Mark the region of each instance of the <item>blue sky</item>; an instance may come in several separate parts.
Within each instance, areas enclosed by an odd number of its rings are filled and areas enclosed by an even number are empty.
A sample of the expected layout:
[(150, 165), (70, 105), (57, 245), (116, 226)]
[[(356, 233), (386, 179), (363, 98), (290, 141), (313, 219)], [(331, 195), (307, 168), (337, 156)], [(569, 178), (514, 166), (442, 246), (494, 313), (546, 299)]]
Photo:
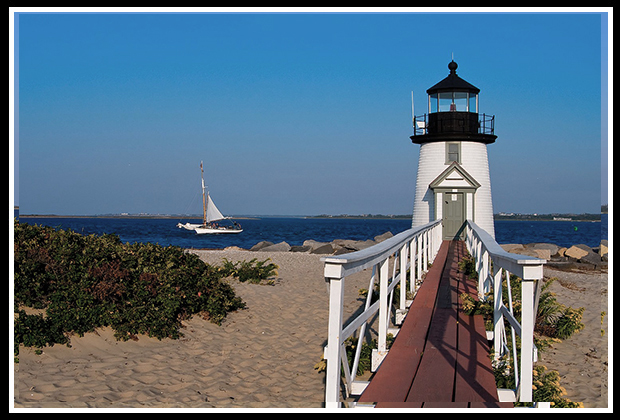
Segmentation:
[(480, 88), (480, 113), (495, 114), (497, 142), (488, 147), (495, 212), (598, 212), (607, 189), (607, 14), (599, 13), (420, 13), (411, 8), (409, 13), (15, 13), (15, 201), (23, 214), (182, 213), (200, 213), (200, 160), (204, 161), (206, 182), (222, 212), (239, 215), (350, 213), (408, 214), (412, 211), (419, 146), (411, 143), (411, 91), (415, 91), (416, 115), (425, 112), (426, 89), (445, 77), (452, 52), (461, 77)]

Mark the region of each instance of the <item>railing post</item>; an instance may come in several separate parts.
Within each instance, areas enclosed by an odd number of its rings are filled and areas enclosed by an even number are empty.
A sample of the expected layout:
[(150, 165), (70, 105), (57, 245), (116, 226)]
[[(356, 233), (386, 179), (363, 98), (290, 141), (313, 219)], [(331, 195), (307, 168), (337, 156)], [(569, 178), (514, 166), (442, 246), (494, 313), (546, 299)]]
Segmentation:
[(423, 248), (422, 252), (423, 256), (423, 270), (425, 273), (428, 269), (428, 244), (429, 240), (428, 239), (428, 231), (426, 231), (422, 234), (423, 236)]
[[(407, 241), (402, 247), (400, 251), (400, 303), (399, 307), (402, 312), (406, 309), (406, 294), (407, 272), (408, 244)], [(410, 276), (412, 281), (413, 281), (412, 276)]]
[(388, 283), (389, 269), (388, 264), (389, 258), (379, 264), (380, 296), (379, 322), (378, 337), (378, 349), (379, 357), (382, 357), (386, 351), (386, 342), (389, 316), (388, 299)]
[(422, 255), (423, 239), (423, 235), (419, 235), (417, 238), (417, 271), (416, 280), (421, 280), (422, 276)]
[(340, 385), (341, 357), (340, 353), (343, 316), (344, 278), (325, 278), (329, 283), (329, 309), (328, 340), (325, 357), (327, 361), (326, 374), (326, 408), (340, 408)]
[(519, 402), (532, 402), (532, 396), (533, 366), (534, 346), (533, 337), (534, 330), (535, 316), (534, 309), (535, 305), (534, 298), (535, 285), (537, 280), (529, 280), (523, 279), (522, 284), (522, 294), (521, 298), (522, 302), (521, 335), (521, 368), (519, 398)]
[(409, 289), (412, 294), (416, 292), (416, 283), (417, 279), (416, 272), (416, 256), (417, 248), (416, 250), (417, 242), (417, 237), (414, 237), (410, 243), (409, 247), (410, 259), (410, 285)]
[(502, 340), (502, 332), (503, 316), (501, 313), (501, 308), (503, 304), (502, 299), (502, 269), (498, 268), (494, 276), (493, 292), (494, 298), (494, 311), (493, 315), (494, 335), (494, 359), (497, 360), (501, 357), (503, 343)]
[(486, 283), (488, 282), (489, 268), (489, 255), (486, 249), (482, 253), (481, 257), (481, 262), (479, 270), (478, 285), (478, 292), (480, 300), (485, 300), (485, 293), (487, 292)]

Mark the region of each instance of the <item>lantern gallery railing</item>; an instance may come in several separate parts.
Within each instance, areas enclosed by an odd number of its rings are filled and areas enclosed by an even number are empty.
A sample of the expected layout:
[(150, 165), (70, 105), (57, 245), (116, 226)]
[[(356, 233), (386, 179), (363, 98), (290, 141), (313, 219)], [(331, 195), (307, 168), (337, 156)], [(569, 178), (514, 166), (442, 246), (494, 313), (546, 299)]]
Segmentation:
[(447, 134), (445, 133), (456, 134), (460, 133), (467, 134), (479, 134), (494, 135), (494, 115), (481, 114), (466, 112), (453, 111), (451, 112), (441, 112), (414, 116), (413, 120), (414, 136), (432, 134)]
[[(533, 340), (534, 327), (543, 276), (543, 266), (546, 260), (507, 252), (486, 232), (470, 220), (466, 220), (466, 243), (468, 250), (474, 259), (478, 278), (478, 292), (481, 299), (485, 298), (488, 293), (493, 292), (494, 312), (493, 323), (494, 359), (496, 363), (504, 356), (512, 359), (514, 370), (516, 389), (498, 389), (500, 401), (532, 402), (533, 365), (537, 356)], [(514, 314), (510, 278), (511, 273), (521, 278), (521, 322), (518, 322)], [(510, 327), (511, 342), (509, 347), (505, 328), (505, 320)], [(517, 336), (520, 336), (520, 355), (517, 349)], [(503, 281), (506, 281), (506, 296), (503, 295)], [(503, 302), (504, 296), (507, 303)]]
[[(360, 395), (365, 388), (368, 382), (355, 381), (367, 325), (378, 311), (378, 348), (373, 354), (373, 365), (377, 366), (387, 353), (387, 340), (394, 288), (400, 284), (400, 290), (405, 292), (408, 276), (410, 281), (409, 291), (415, 294), (422, 278), (422, 273), (427, 272), (428, 264), (433, 261), (442, 241), (442, 233), (441, 220), (436, 220), (425, 225), (410, 229), (369, 248), (359, 251), (338, 256), (323, 257), (325, 279), (329, 287), (329, 314), (328, 341), (323, 355), (327, 362), (326, 381), (326, 408), (340, 407), (341, 366), (344, 373), (345, 388), (347, 395)], [(369, 268), (372, 269), (368, 293), (363, 311), (343, 326), (344, 308), (345, 277)], [(350, 337), (354, 336), (357, 331), (356, 353), (350, 366), (348, 362), (344, 343)], [(406, 293), (402, 292), (395, 316), (397, 324), (401, 322), (407, 309)], [(379, 284), (379, 300), (373, 303), (372, 299), (375, 282)], [(393, 257), (393, 269), (390, 277), (389, 262)]]

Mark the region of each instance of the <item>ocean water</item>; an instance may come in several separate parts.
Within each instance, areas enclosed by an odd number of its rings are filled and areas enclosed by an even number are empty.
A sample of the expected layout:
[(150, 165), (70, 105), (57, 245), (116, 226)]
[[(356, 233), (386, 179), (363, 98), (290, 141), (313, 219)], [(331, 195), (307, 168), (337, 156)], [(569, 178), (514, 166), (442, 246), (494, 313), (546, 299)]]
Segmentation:
[[(276, 218), (267, 217), (256, 220), (238, 220), (244, 229), (242, 233), (234, 235), (198, 235), (192, 231), (178, 228), (176, 224), (181, 220), (172, 219), (104, 218), (45, 218), (21, 218), (20, 223), (38, 224), (63, 229), (70, 229), (83, 234), (117, 234), (123, 242), (147, 242), (191, 248), (221, 249), (230, 246), (248, 249), (260, 241), (269, 241), (275, 243), (285, 241), (291, 245), (302, 245), (305, 240), (310, 239), (322, 242), (330, 242), (335, 239), (367, 240), (389, 231), (395, 234), (411, 228), (411, 219), (309, 219), (288, 217)], [(547, 242), (566, 247), (576, 244), (585, 244), (591, 247), (599, 246), (601, 239), (607, 239), (607, 214), (602, 214), (602, 222), (583, 222), (561, 221), (546, 222), (510, 221), (495, 221), (496, 239), (498, 243), (518, 243)], [(200, 223), (200, 220), (185, 220), (181, 222)]]

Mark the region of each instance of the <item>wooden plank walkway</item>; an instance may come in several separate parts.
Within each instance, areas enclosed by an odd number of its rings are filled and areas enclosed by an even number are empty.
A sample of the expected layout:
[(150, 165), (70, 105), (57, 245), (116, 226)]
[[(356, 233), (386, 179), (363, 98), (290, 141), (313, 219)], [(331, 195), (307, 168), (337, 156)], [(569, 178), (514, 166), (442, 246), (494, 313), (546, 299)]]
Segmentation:
[(458, 271), (458, 263), (467, 251), (463, 241), (443, 241), (435, 260), (409, 309), (400, 331), (386, 357), (361, 396), (358, 403), (374, 403), (375, 407), (406, 408), (452, 408), (513, 407), (512, 403), (499, 403), (491, 364), (483, 319), (481, 315), (469, 316), (462, 313), (459, 295), (464, 292), (477, 299), (477, 284)]

